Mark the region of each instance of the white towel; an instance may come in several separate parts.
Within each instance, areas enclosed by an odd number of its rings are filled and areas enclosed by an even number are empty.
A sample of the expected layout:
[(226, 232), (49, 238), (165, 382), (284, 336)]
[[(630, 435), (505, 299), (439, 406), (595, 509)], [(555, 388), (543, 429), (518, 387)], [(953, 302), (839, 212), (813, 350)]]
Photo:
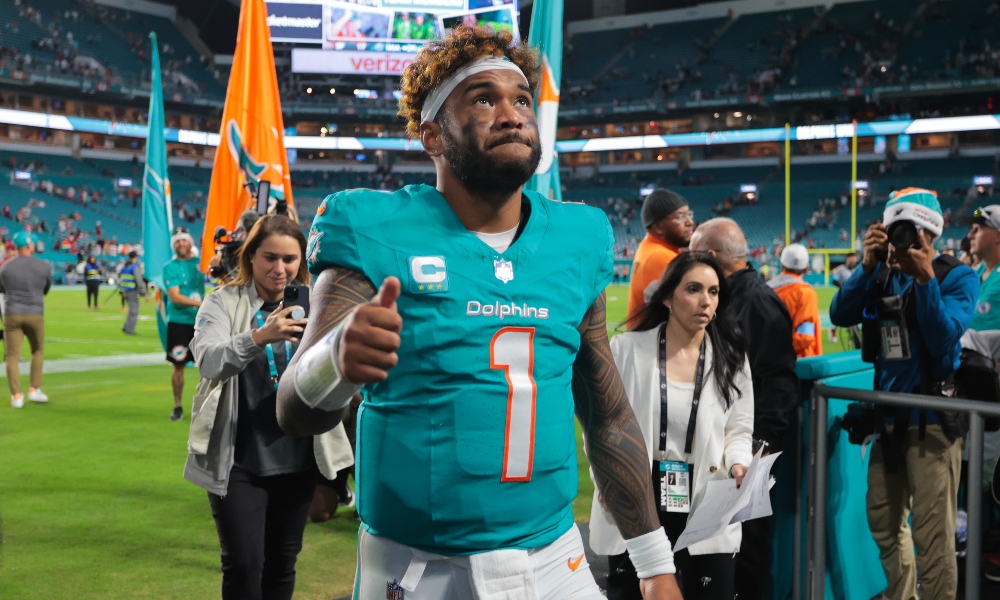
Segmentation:
[(469, 559), (471, 577), (477, 600), (537, 600), (532, 562), (527, 551), (520, 550), (505, 549), (471, 555)]

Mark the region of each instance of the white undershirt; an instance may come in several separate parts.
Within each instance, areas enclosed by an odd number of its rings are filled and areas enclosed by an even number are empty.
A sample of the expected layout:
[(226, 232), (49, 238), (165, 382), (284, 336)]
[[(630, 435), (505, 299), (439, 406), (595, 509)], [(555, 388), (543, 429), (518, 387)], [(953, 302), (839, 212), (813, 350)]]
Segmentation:
[(479, 239), (491, 247), (499, 254), (504, 253), (510, 246), (513, 242), (520, 224), (507, 231), (498, 233), (473, 232)]
[[(684, 453), (684, 449), (693, 400), (694, 382), (676, 382), (668, 378), (667, 383), (668, 425), (665, 460), (687, 462), (688, 458)], [(654, 448), (654, 460), (661, 460), (659, 449), (660, 417), (660, 404), (658, 400), (654, 410), (655, 436), (656, 444)]]

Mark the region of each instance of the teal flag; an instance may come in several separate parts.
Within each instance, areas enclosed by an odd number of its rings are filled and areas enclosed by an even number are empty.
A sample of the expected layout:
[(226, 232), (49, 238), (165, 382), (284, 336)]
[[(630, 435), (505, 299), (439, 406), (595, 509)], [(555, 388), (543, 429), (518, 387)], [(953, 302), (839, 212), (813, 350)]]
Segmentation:
[(536, 0), (533, 5), (528, 38), (529, 44), (539, 49), (542, 60), (542, 76), (540, 86), (536, 93), (536, 112), (542, 149), (542, 157), (536, 173), (526, 185), (526, 188), (540, 193), (554, 200), (562, 200), (558, 158), (555, 148), (562, 65), (563, 37), (563, 0)]
[(150, 101), (148, 115), (149, 134), (146, 145), (146, 156), (142, 187), (143, 218), (142, 225), (144, 277), (156, 286), (157, 323), (161, 342), (166, 350), (166, 291), (163, 287), (162, 271), (164, 266), (173, 257), (170, 242), (172, 226), (172, 208), (167, 167), (167, 155), (164, 134), (165, 125), (158, 44), (155, 32), (151, 32), (149, 36), (151, 40), (152, 58), (151, 70), (152, 76)]

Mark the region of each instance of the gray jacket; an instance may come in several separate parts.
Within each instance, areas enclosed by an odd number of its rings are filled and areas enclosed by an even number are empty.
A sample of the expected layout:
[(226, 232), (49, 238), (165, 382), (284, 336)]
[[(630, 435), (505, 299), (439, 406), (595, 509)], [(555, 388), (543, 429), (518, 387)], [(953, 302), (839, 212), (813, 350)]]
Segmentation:
[[(234, 459), (238, 397), (238, 375), (263, 349), (258, 347), (251, 337), (253, 317), (263, 304), (252, 282), (245, 287), (225, 286), (218, 288), (206, 297), (197, 315), (194, 336), (190, 345), (199, 369), (200, 377), (193, 400), (188, 446), (188, 456), (184, 471), (186, 479), (216, 495), (225, 496)], [(353, 464), (353, 453), (342, 424), (338, 424), (332, 431), (314, 437), (314, 454), (319, 471), (328, 479), (334, 479), (338, 471)]]

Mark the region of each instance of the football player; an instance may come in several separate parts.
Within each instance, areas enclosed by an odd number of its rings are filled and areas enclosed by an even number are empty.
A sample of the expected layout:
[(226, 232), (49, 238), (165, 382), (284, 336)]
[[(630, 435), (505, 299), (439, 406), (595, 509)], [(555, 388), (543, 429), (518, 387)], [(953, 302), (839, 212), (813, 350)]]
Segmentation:
[(312, 297), (313, 311), (300, 348), (279, 388), (278, 419), (287, 432), (306, 436), (328, 430), (341, 420), (355, 392), (364, 385), (368, 394), (358, 413), (357, 462), (358, 511), (362, 519), (354, 595), (355, 599), (603, 599), (588, 566), (571, 507), (578, 490), (573, 411), (582, 423), (592, 469), (638, 571), (646, 599), (679, 599), (670, 544), (658, 521), (643, 438), (624, 391), (608, 346), (604, 289), (612, 278), (613, 234), (604, 212), (581, 204), (557, 203), (522, 188), (540, 164), (541, 146), (531, 99), (540, 82), (537, 53), (507, 32), (461, 27), (442, 40), (430, 42), (403, 74), (400, 115), (436, 165), (437, 186), (413, 185), (392, 193), (353, 189), (331, 195), (320, 206), (310, 234), (307, 257), (317, 280)]

